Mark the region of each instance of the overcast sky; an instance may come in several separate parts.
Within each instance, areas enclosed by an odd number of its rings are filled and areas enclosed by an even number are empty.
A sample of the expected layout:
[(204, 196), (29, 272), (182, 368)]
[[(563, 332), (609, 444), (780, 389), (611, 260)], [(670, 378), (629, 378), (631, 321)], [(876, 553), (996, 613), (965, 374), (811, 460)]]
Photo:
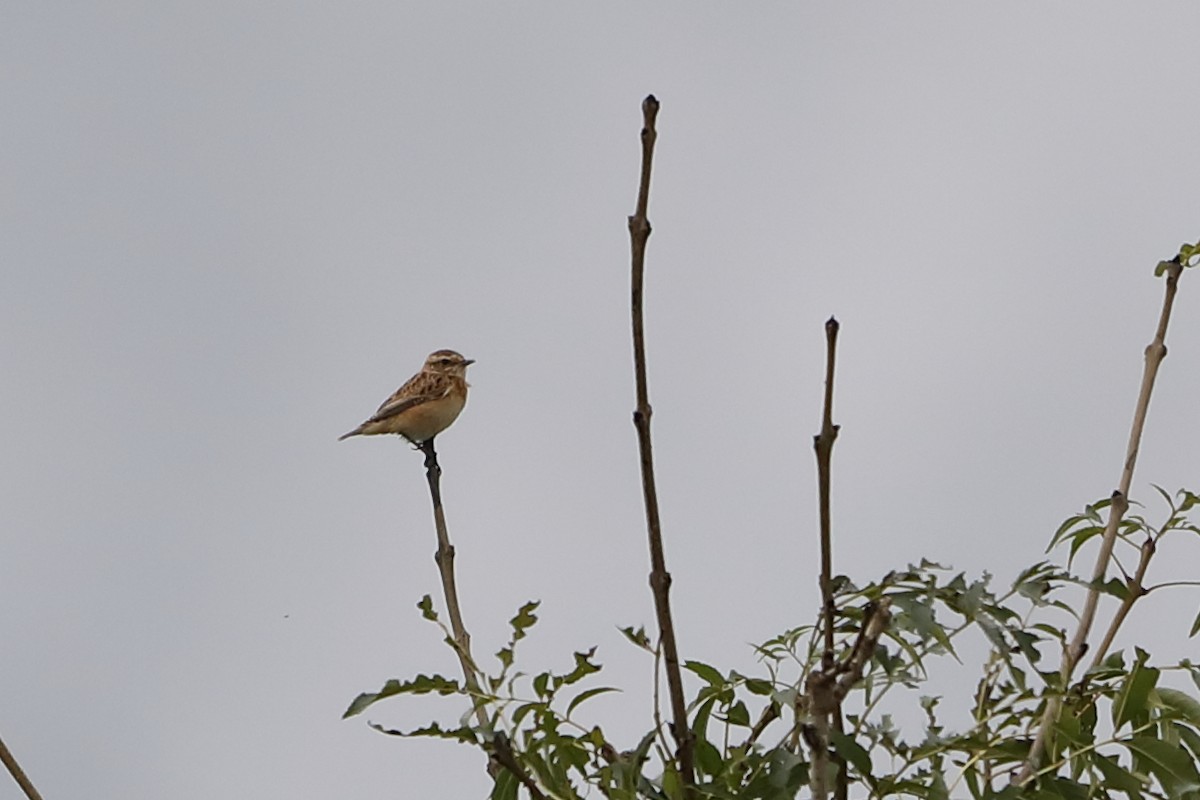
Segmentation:
[[(649, 724), (650, 664), (615, 628), (653, 622), (634, 432), (626, 218), (635, 204), (641, 98), (661, 99), (647, 278), (648, 352), (664, 530), (682, 656), (753, 670), (749, 644), (811, 619), (816, 603), (815, 473), (810, 441), (819, 426), (824, 320), (842, 321), (834, 456), (836, 567), (864, 583), (923, 556), (1006, 581), (1041, 554), (1059, 521), (1117, 485), (1142, 362), (1162, 298), (1153, 265), (1199, 235), (1200, 8), (1193, 4), (245, 3), (9, 3), (0, 14), (0, 441), (0, 732), (46, 798), (483, 797), (488, 783), (478, 754), (453, 744), (399, 741), (339, 716), (355, 695), (420, 671), (456, 675), (457, 662), (413, 604), (438, 589), (431, 518), (419, 455), (390, 437), (339, 441), (439, 347), (475, 357), (469, 406), (439, 443), (464, 612), (482, 661), (505, 641), (508, 617), (528, 598), (544, 602), (520, 663), (529, 672), (570, 666), (572, 651), (598, 645), (603, 679), (629, 691), (594, 701), (593, 714), (629, 747)], [(1153, 501), (1148, 483), (1200, 489), (1200, 275), (1185, 274), (1135, 482), (1135, 497)], [(1195, 596), (1161, 593), (1140, 612), (1161, 660), (1184, 656)], [(455, 704), (389, 701), (365, 716), (401, 728), (459, 714)], [(1154, 568), (1162, 579), (1197, 561), (1177, 551)], [(20, 796), (5, 777), (0, 800)]]

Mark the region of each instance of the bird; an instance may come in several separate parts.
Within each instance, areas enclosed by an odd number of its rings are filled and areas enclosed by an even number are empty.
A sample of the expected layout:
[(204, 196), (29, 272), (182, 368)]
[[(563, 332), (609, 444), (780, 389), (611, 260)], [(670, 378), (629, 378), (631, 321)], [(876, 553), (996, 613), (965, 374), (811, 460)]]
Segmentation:
[(386, 400), (372, 416), (353, 430), (339, 437), (339, 441), (358, 435), (397, 434), (417, 446), (432, 439), (452, 424), (463, 410), (467, 397), (466, 368), (475, 361), (465, 358), (454, 350), (442, 349), (429, 354), (421, 369)]

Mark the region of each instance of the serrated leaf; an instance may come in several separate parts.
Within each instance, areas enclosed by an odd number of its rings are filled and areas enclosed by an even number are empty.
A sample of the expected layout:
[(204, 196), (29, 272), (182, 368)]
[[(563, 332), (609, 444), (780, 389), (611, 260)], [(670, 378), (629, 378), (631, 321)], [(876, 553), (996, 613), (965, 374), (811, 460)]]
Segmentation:
[(516, 614), (510, 621), (510, 627), (512, 631), (512, 640), (514, 643), (524, 637), (529, 628), (536, 624), (538, 617), (533, 612), (540, 606), (540, 601), (528, 601), (520, 608)]
[(407, 738), (432, 738), (447, 739), (463, 743), (473, 744), (478, 741), (475, 731), (469, 727), (443, 728), (436, 722), (424, 727), (405, 732), (400, 730), (387, 728), (377, 723), (369, 722), (370, 727), (384, 734)]
[(435, 622), (438, 622), (438, 616), (433, 606), (433, 602), (431, 596), (427, 594), (422, 597), (417, 606), (421, 612), (424, 619)]
[(574, 653), (575, 665), (571, 672), (555, 676), (557, 686), (570, 685), (593, 673), (600, 671), (601, 666), (591, 661), (597, 647), (593, 647), (588, 650)]
[(366, 708), (379, 700), (401, 694), (425, 694), (434, 693), (445, 695), (463, 692), (457, 681), (437, 675), (420, 675), (409, 681), (401, 682), (395, 679), (388, 680), (379, 692), (360, 694), (350, 705), (343, 715), (343, 719), (359, 714)]
[(1040, 640), (1037, 636), (1026, 631), (1022, 630), (1012, 630), (1010, 632), (1020, 651), (1031, 664), (1036, 665), (1041, 656), (1040, 652), (1036, 646)]
[(651, 644), (644, 627), (639, 627), (635, 630), (632, 626), (629, 626), (618, 629), (625, 637), (629, 641), (636, 646), (653, 654), (654, 650)]
[(512, 666), (514, 653), (512, 647), (505, 647), (498, 651), (495, 656), (500, 662), (503, 668), (507, 669)]

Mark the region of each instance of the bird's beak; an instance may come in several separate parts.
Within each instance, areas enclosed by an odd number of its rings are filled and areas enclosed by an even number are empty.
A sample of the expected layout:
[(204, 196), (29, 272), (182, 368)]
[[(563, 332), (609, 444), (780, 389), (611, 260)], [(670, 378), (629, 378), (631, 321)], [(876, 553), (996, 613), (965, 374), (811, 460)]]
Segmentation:
[(474, 359), (464, 359), (462, 363), (464, 367), (476, 363)]

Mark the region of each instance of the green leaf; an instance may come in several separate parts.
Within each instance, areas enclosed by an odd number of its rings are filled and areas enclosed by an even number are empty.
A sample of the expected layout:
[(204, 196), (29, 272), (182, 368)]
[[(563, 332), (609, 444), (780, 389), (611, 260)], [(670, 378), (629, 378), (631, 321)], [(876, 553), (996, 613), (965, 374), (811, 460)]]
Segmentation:
[(719, 671), (708, 665), (697, 661), (689, 660), (684, 663), (684, 667), (698, 676), (711, 686), (718, 688), (723, 688), (727, 683)]
[(500, 662), (502, 666), (505, 670), (512, 666), (514, 653), (512, 647), (505, 647), (498, 651), (495, 656)]
[(707, 699), (700, 703), (693, 719), (692, 724), (692, 728), (698, 739), (703, 739), (706, 735), (710, 716), (717, 699), (716, 695), (710, 695)]
[(490, 800), (517, 800), (518, 796), (518, 791), (520, 784), (516, 776), (506, 769), (502, 769), (496, 774), (492, 791), (489, 796)]
[(1200, 630), (1200, 613), (1199, 611), (1196, 617), (1193, 622), (1188, 635), (1188, 639), (1194, 637)]
[(700, 771), (710, 776), (716, 776), (722, 773), (724, 764), (720, 753), (714, 745), (702, 737), (698, 737), (695, 742), (694, 752), (696, 765)]
[(1195, 764), (1181, 746), (1169, 744), (1155, 737), (1142, 735), (1120, 743), (1138, 757), (1150, 773), (1156, 777), (1170, 793), (1174, 795), (1200, 787), (1200, 776), (1197, 772)]
[(639, 627), (635, 630), (632, 626), (629, 626), (618, 629), (630, 642), (636, 646), (653, 654), (654, 650), (646, 633), (644, 627)]
[(1194, 759), (1200, 759), (1200, 733), (1188, 726), (1178, 723), (1174, 723), (1174, 727), (1180, 739), (1191, 753)]
[(431, 596), (427, 594), (418, 602), (417, 607), (421, 610), (423, 618), (430, 621), (437, 622), (439, 617), (433, 607), (433, 602)]
[(725, 716), (727, 722), (732, 725), (744, 727), (750, 727), (750, 722), (749, 713), (745, 703), (740, 700), (736, 702), (726, 711)]
[(1103, 777), (1105, 785), (1108, 788), (1125, 793), (1130, 800), (1141, 800), (1143, 796), (1144, 782), (1122, 767), (1120, 765), (1116, 758), (1105, 756), (1093, 750), (1090, 754), (1091, 762), (1095, 765)]
[(1162, 707), (1174, 712), (1174, 716), (1184, 719), (1196, 726), (1200, 726), (1200, 702), (1184, 692), (1167, 687), (1159, 687), (1151, 694), (1152, 700), (1156, 700)]
[(1037, 794), (1047, 798), (1063, 798), (1063, 800), (1087, 800), (1091, 796), (1087, 787), (1073, 780), (1061, 777), (1054, 777), (1047, 781), (1047, 788)]
[(893, 618), (895, 625), (902, 629), (908, 629), (917, 633), (923, 641), (934, 640), (953, 656), (954, 649), (942, 625), (938, 623), (928, 597), (897, 595), (892, 598), (894, 605), (903, 613)]
[(436, 722), (425, 727), (419, 728), (406, 732), (387, 728), (377, 723), (369, 722), (370, 727), (384, 734), (407, 738), (431, 738), (448, 739), (462, 743), (473, 744), (478, 742), (475, 731), (468, 727), (463, 727), (447, 729), (443, 728)]
[(538, 617), (533, 612), (540, 606), (540, 601), (528, 601), (519, 609), (517, 613), (510, 621), (510, 626), (513, 632), (512, 641), (518, 641), (526, 635), (527, 630), (537, 623)]
[(664, 795), (672, 800), (682, 800), (683, 796), (683, 786), (680, 777), (675, 769), (669, 763), (665, 768), (661, 779), (661, 783)]
[(941, 771), (939, 770), (933, 774), (931, 783), (927, 797), (931, 800), (950, 800), (949, 792)]
[(1139, 658), (1124, 681), (1112, 705), (1112, 719), (1114, 728), (1119, 729), (1126, 723), (1142, 717), (1147, 713), (1148, 700), (1150, 693), (1155, 687), (1160, 673), (1158, 669), (1145, 666), (1144, 659)]
[(1024, 655), (1031, 665), (1036, 665), (1040, 659), (1041, 655), (1036, 646), (1040, 640), (1039, 637), (1022, 630), (1012, 630), (1010, 632), (1022, 654)]
[(851, 737), (832, 728), (829, 732), (830, 743), (834, 750), (847, 762), (855, 767), (859, 774), (868, 779), (871, 775), (872, 764), (870, 754)]
[(600, 694), (621, 691), (614, 687), (599, 687), (583, 691), (574, 698), (569, 704), (566, 711), (565, 716), (569, 718), (575, 708), (590, 698)]
[(531, 702), (522, 704), (512, 713), (512, 726), (518, 729), (525, 717), (530, 713), (536, 711), (543, 714), (547, 707), (545, 703), (537, 703)]
[(572, 684), (593, 673), (600, 671), (601, 666), (591, 661), (597, 648), (593, 647), (586, 651), (574, 653), (575, 665), (573, 670), (569, 673), (555, 676), (556, 686)]
[(808, 763), (785, 748), (777, 748), (770, 753), (768, 764), (768, 785), (772, 790), (763, 797), (774, 798), (794, 798), (801, 787), (809, 782)]
[(360, 694), (350, 705), (343, 715), (343, 719), (359, 714), (369, 706), (379, 700), (399, 694), (423, 694), (436, 693), (442, 695), (464, 693), (457, 681), (437, 675), (429, 676), (419, 674), (416, 678), (402, 683), (395, 679), (388, 680), (379, 692)]

